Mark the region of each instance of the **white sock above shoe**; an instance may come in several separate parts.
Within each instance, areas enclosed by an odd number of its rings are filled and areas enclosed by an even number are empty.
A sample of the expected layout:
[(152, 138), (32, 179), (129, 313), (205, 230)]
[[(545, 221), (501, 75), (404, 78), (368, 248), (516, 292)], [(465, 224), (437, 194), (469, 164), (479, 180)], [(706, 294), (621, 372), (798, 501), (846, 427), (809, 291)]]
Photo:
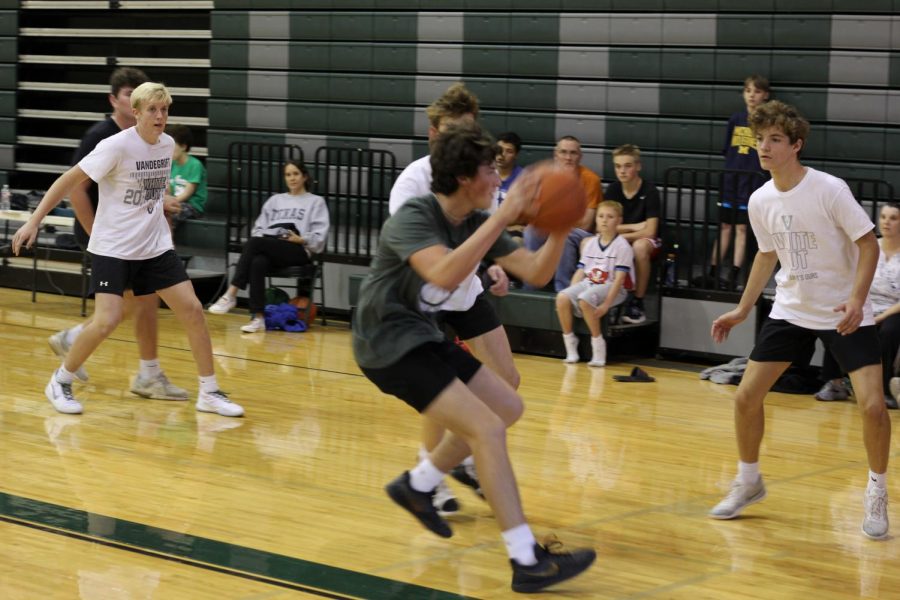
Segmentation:
[(84, 324), (79, 324), (65, 331), (65, 340), (67, 345), (71, 346), (84, 327)]
[(738, 467), (738, 477), (743, 484), (748, 485), (756, 483), (759, 479), (760, 475), (759, 466), (759, 462), (751, 463), (745, 463), (739, 460)]
[(507, 551), (510, 558), (520, 565), (525, 566), (535, 565), (537, 561), (534, 551), (536, 540), (528, 524), (524, 523), (502, 532), (502, 536), (506, 545)]
[(139, 375), (144, 380), (158, 377), (162, 371), (158, 359), (148, 360), (140, 359)]
[(60, 365), (55, 374), (56, 382), (64, 384), (72, 384), (74, 380), (74, 373), (70, 372), (62, 365)]
[(563, 336), (564, 345), (566, 350), (566, 355), (565, 362), (578, 362), (579, 358), (578, 351), (578, 336), (573, 332), (568, 333), (564, 333)]
[(409, 471), (410, 475), (410, 484), (413, 489), (420, 492), (430, 492), (436, 488), (444, 478), (444, 473), (437, 469), (427, 456), (415, 467)]
[(881, 474), (874, 473), (873, 471), (869, 470), (869, 478), (867, 488), (874, 487), (882, 488), (886, 488), (886, 482), (887, 476), (886, 472)]
[(200, 391), (208, 393), (219, 391), (219, 387), (216, 378), (215, 374), (208, 376), (200, 376), (199, 381)]

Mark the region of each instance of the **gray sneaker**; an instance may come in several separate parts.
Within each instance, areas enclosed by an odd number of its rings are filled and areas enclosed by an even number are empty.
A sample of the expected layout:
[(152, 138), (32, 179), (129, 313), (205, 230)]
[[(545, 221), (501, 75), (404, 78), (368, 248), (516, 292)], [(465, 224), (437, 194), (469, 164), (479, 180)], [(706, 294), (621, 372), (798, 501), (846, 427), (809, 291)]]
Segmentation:
[[(48, 338), (48, 342), (51, 348), (56, 355), (64, 359), (71, 346), (67, 341), (67, 331), (63, 330), (52, 335)], [(74, 372), (74, 376), (81, 382), (88, 382), (88, 375), (83, 365)]]
[(746, 507), (762, 500), (766, 497), (766, 491), (761, 475), (755, 484), (743, 484), (737, 476), (732, 483), (731, 489), (727, 496), (708, 512), (709, 517), (716, 519), (724, 520), (736, 518)]
[(842, 379), (837, 385), (832, 381), (826, 382), (818, 392), (813, 396), (820, 401), (840, 401), (847, 400), (850, 395), (850, 391)]
[(864, 500), (865, 514), (864, 520), (862, 526), (862, 532), (868, 537), (872, 539), (882, 539), (888, 536), (889, 522), (887, 511), (888, 497), (886, 489), (875, 486), (870, 486), (866, 491)]
[(132, 381), (130, 391), (135, 394), (149, 399), (170, 400), (189, 400), (189, 395), (188, 391), (175, 385), (170, 382), (164, 373), (160, 372), (157, 376), (144, 379), (138, 373)]

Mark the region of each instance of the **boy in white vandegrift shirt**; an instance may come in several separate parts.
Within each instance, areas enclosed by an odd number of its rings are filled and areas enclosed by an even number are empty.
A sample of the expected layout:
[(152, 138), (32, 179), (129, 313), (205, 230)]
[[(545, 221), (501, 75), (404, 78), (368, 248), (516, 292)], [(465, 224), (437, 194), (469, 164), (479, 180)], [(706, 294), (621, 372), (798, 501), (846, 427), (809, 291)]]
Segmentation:
[(733, 519), (746, 507), (765, 498), (766, 490), (759, 472), (759, 451), (764, 430), (764, 398), (771, 387), (792, 362), (809, 353), (818, 337), (850, 377), (860, 406), (869, 468), (862, 532), (877, 540), (888, 535), (886, 476), (889, 455), (891, 426), (882, 395), (882, 371), (878, 337), (868, 294), (880, 252), (872, 223), (843, 180), (800, 164), (799, 155), (809, 134), (809, 124), (794, 108), (776, 100), (760, 106), (748, 120), (755, 137), (761, 165), (773, 178), (752, 194), (748, 204), (749, 220), (760, 246), (738, 307), (714, 320), (711, 333), (717, 343), (726, 339), (730, 330), (748, 317), (778, 262), (782, 265), (776, 276), (776, 298), (769, 317), (763, 324), (735, 397), (735, 425), (740, 459), (737, 476), (728, 495), (708, 513), (712, 519)]
[(83, 408), (71, 392), (74, 373), (112, 332), (123, 318), (123, 292), (130, 288), (138, 296), (156, 293), (166, 302), (186, 328), (191, 349), (198, 368), (200, 388), (196, 408), (203, 412), (214, 412), (224, 416), (241, 416), (244, 410), (219, 390), (214, 370), (211, 343), (202, 308), (181, 261), (174, 252), (171, 234), (164, 215), (163, 200), (170, 173), (174, 142), (164, 131), (172, 98), (164, 85), (147, 82), (132, 91), (131, 102), (136, 119), (135, 125), (101, 141), (96, 148), (54, 182), (30, 218), (13, 236), (13, 251), (17, 254), (23, 246), (29, 247), (34, 243), (42, 220), (74, 186), (82, 184), (89, 178), (98, 183), (99, 202), (87, 250), (92, 254), (92, 287), (95, 294), (95, 315), (77, 337), (65, 357), (63, 363), (52, 375), (45, 391), (48, 399), (58, 412), (80, 414)]

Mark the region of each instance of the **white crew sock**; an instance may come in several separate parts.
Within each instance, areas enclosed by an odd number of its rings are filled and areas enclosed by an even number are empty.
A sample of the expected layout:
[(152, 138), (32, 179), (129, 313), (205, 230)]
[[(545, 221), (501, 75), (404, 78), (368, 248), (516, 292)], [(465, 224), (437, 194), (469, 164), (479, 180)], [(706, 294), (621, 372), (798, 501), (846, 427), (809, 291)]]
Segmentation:
[(882, 488), (882, 489), (886, 488), (886, 482), (887, 476), (886, 472), (881, 474), (877, 474), (870, 470), (869, 473), (869, 479), (868, 483), (867, 488), (875, 487)]
[(738, 476), (741, 482), (747, 485), (753, 484), (758, 481), (760, 476), (759, 467), (759, 462), (751, 463), (745, 463), (739, 460), (738, 467)]
[(60, 365), (55, 374), (56, 382), (64, 384), (72, 384), (74, 380), (74, 373), (70, 372), (62, 365)]
[(140, 362), (139, 374), (142, 379), (149, 379), (157, 377), (161, 374), (162, 371), (160, 367), (158, 359), (146, 360), (141, 359)]
[(66, 344), (70, 346), (72, 345), (77, 337), (83, 329), (83, 324), (80, 324), (65, 331), (65, 336)]
[(429, 458), (425, 458), (415, 467), (409, 471), (410, 475), (410, 484), (413, 489), (420, 492), (430, 492), (435, 489), (442, 480), (445, 474), (436, 468)]
[(201, 392), (211, 393), (219, 390), (219, 387), (216, 378), (215, 374), (206, 377), (202, 376), (199, 377), (199, 384)]
[(534, 536), (528, 524), (525, 523), (502, 532), (502, 536), (506, 545), (507, 551), (510, 558), (520, 565), (525, 566), (535, 565), (538, 562), (534, 552), (534, 547), (536, 543)]

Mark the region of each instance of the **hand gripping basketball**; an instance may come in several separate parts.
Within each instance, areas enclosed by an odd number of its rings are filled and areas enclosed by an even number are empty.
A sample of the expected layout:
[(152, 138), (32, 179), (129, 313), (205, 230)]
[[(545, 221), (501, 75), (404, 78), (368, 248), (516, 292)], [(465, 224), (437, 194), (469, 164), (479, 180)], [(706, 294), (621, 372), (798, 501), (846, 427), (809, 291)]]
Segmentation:
[(576, 173), (570, 170), (552, 169), (544, 172), (540, 178), (539, 187), (531, 209), (531, 215), (528, 222), (535, 227), (546, 232), (568, 231), (581, 222), (584, 217), (587, 206), (587, 198), (580, 179)]

